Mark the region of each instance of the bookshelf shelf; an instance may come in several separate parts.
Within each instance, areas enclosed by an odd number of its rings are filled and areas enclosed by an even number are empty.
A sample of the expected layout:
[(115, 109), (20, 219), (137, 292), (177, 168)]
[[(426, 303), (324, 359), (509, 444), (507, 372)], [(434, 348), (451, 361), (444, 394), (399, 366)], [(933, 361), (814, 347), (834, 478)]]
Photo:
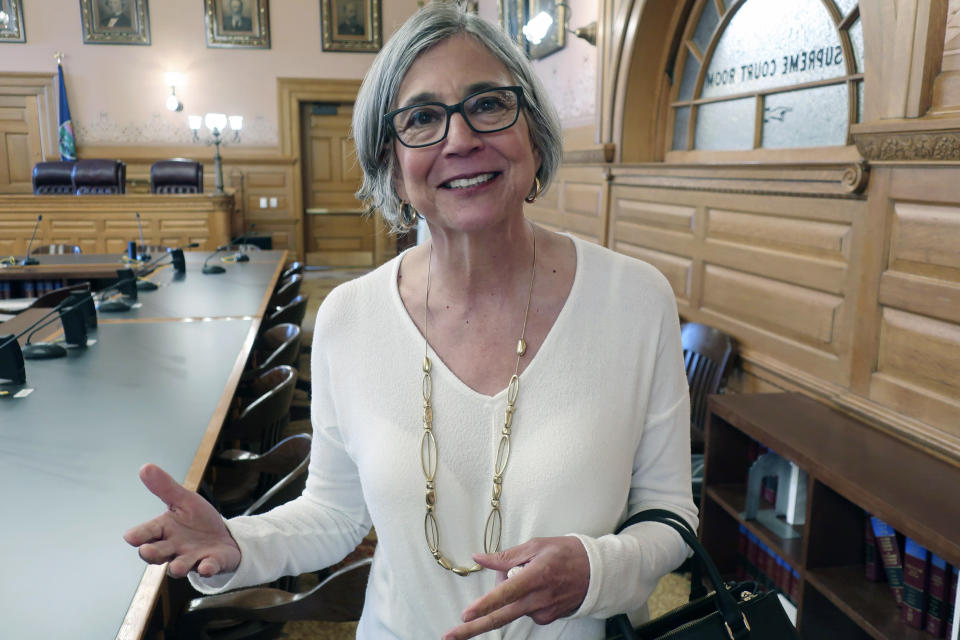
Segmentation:
[[(960, 484), (960, 466), (935, 456), (799, 393), (716, 395), (709, 400), (700, 537), (723, 574), (732, 576), (738, 568), (738, 545), (741, 525), (787, 562), (799, 574), (798, 627), (802, 638), (831, 638), (859, 640), (920, 640), (931, 636), (904, 625), (888, 583), (872, 583), (865, 578), (864, 557), (865, 511), (874, 514), (952, 564), (960, 564), (960, 501), (946, 499)], [(747, 475), (757, 442), (800, 466), (808, 475), (806, 525), (792, 527), (801, 537), (785, 540), (757, 521), (744, 521)]]
[[(746, 499), (746, 484), (738, 485), (722, 485), (708, 488), (707, 494), (732, 517), (742, 524), (787, 561), (795, 568), (800, 566), (802, 550), (802, 542), (803, 526), (797, 526), (791, 528), (802, 536), (790, 539), (784, 539), (758, 521), (744, 520), (741, 516), (745, 509)], [(773, 511), (773, 509), (761, 507), (760, 511)]]
[(853, 620), (876, 640), (933, 640), (924, 631), (910, 628), (901, 622), (899, 609), (889, 606), (891, 597), (888, 585), (884, 582), (876, 583), (863, 579), (864, 571), (863, 564), (812, 570), (806, 571), (806, 579), (809, 585), (816, 589), (847, 616)]

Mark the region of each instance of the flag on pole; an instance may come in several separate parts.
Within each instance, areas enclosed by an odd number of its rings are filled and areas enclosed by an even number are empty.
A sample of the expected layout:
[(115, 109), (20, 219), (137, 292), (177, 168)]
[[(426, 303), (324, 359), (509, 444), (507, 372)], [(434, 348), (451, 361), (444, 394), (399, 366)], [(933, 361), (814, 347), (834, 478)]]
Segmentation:
[(59, 147), (60, 159), (63, 161), (72, 161), (76, 160), (76, 150), (71, 118), (64, 80), (62, 66), (58, 61), (59, 87)]

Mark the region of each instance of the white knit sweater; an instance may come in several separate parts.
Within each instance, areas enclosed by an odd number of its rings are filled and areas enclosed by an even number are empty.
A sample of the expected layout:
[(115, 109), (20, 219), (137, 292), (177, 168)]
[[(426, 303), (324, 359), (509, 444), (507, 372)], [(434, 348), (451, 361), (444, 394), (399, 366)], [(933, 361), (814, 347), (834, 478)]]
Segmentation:
[[(583, 604), (573, 615), (542, 627), (525, 617), (483, 637), (508, 639), (565, 638), (580, 640), (603, 637), (603, 617), (642, 606), (662, 576), (683, 562), (687, 549), (676, 533), (661, 524), (641, 523), (618, 535), (610, 534), (626, 516), (643, 508), (669, 508), (696, 524), (690, 479), (688, 391), (683, 367), (676, 305), (668, 282), (652, 266), (574, 238), (578, 266), (569, 298), (536, 356), (523, 373), (502, 497), (503, 550), (535, 537), (575, 534), (585, 546), (590, 562), (590, 584)], [(227, 523), (243, 554), (237, 572), (204, 579), (193, 573), (190, 581), (203, 592), (223, 591), (326, 567), (344, 558), (374, 524), (379, 538), (357, 637), (370, 640), (436, 638), (459, 623), (464, 608), (495, 586), (495, 573), (488, 570), (462, 578), (437, 566), (424, 540), (424, 479), (419, 458), (423, 338), (403, 307), (396, 284), (399, 258), (336, 289), (326, 298), (318, 314), (312, 353), (314, 442), (304, 496), (261, 516), (234, 518)], [(434, 428), (438, 443), (437, 504), (441, 550), (456, 564), (471, 564), (470, 554), (482, 550), (484, 525), (489, 509), (492, 468), (505, 406), (505, 389), (492, 398), (471, 390), (434, 356), (433, 384)]]

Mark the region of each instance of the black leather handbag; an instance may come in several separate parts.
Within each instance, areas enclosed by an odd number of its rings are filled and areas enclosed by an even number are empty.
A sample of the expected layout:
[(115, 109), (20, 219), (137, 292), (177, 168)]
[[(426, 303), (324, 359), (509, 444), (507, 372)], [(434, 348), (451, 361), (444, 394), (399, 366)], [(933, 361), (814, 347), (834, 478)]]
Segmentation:
[(628, 526), (641, 522), (659, 522), (675, 529), (694, 552), (693, 565), (699, 564), (706, 572), (714, 591), (696, 598), (700, 583), (699, 570), (693, 570), (691, 601), (634, 629), (624, 613), (607, 619), (606, 640), (799, 640), (799, 634), (787, 616), (775, 591), (762, 592), (755, 583), (748, 582), (729, 585), (724, 584), (717, 568), (687, 522), (672, 512), (660, 509), (649, 509), (633, 515), (617, 529), (617, 534)]

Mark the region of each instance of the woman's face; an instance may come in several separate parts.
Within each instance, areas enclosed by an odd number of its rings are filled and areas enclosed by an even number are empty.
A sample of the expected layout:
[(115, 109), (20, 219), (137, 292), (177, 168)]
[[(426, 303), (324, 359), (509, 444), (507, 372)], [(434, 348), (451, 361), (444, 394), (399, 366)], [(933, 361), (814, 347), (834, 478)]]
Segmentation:
[[(498, 132), (479, 134), (470, 129), (459, 112), (450, 116), (448, 135), (440, 142), (428, 147), (409, 148), (394, 140), (394, 146), (399, 168), (395, 183), (400, 198), (411, 203), (431, 224), (463, 231), (481, 229), (510, 216), (522, 216), (523, 199), (530, 193), (540, 162), (540, 156), (533, 148), (525, 115), (521, 108), (520, 117), (512, 127)], [(459, 35), (440, 43), (419, 56), (406, 74), (400, 86), (394, 109), (430, 101), (455, 104), (476, 91), (491, 87), (511, 86), (517, 84), (504, 65), (476, 40), (466, 35)]]

